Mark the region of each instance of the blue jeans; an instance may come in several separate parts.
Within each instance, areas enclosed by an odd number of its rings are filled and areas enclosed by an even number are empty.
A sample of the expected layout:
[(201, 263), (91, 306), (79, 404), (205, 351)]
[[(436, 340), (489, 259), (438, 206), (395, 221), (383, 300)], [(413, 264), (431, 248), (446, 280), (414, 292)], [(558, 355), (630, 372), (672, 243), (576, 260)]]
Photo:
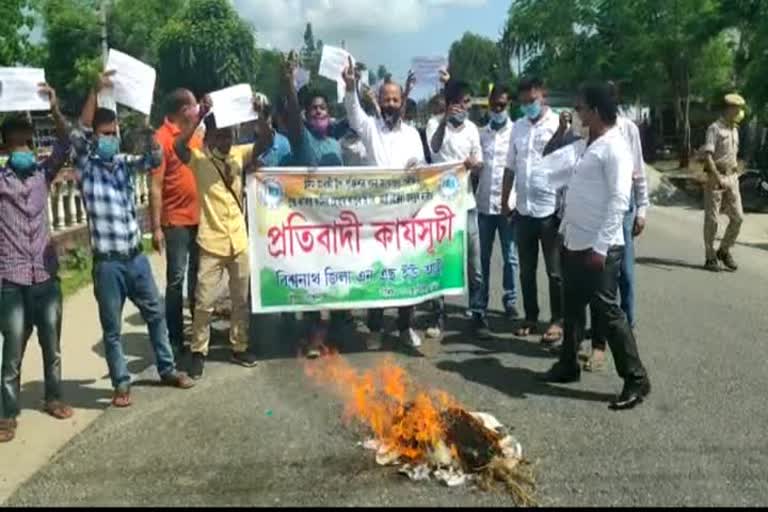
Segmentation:
[(504, 291), (503, 304), (506, 311), (516, 306), (517, 298), (516, 277), (518, 269), (518, 254), (515, 239), (514, 221), (502, 215), (488, 215), (480, 213), (478, 220), (480, 236), (483, 280), (483, 288), (482, 303), (486, 311), (489, 304), (490, 276), (490, 267), (497, 230), (500, 238), (504, 264), (503, 273), (503, 285)]
[(483, 298), (484, 288), (481, 255), (481, 248), (480, 231), (478, 221), (478, 213), (477, 209), (468, 210), (467, 225), (467, 235), (468, 245), (467, 249), (468, 265), (469, 293), (469, 310), (474, 314), (484, 315), (486, 309), (487, 303)]
[(7, 419), (17, 418), (20, 411), (19, 405), (21, 368), (26, 346), (33, 328), (37, 330), (37, 335), (42, 354), (45, 386), (45, 402), (62, 400), (60, 338), (62, 319), (62, 294), (58, 278), (52, 278), (45, 282), (31, 285), (18, 285), (4, 281), (0, 295), (0, 337), (4, 338), (5, 343), (0, 345), (3, 352), (2, 363), (2, 399), (0, 403), (0, 418)]
[(167, 281), (165, 300), (169, 339), (172, 346), (179, 348), (184, 346), (183, 313), (183, 289), (185, 276), (188, 284), (188, 294), (190, 305), (190, 311), (194, 313), (194, 302), (199, 262), (199, 252), (196, 240), (198, 230), (196, 225), (191, 227), (167, 227), (163, 229), (166, 241)]
[(636, 209), (633, 203), (632, 207), (625, 216), (623, 228), (625, 241), (624, 254), (619, 276), (619, 288), (621, 300), (621, 306), (627, 317), (630, 326), (634, 329), (636, 325), (635, 310), (635, 286), (634, 265), (635, 261), (634, 238), (633, 232), (636, 215)]
[(148, 258), (141, 254), (128, 261), (112, 260), (95, 262), (93, 272), (94, 292), (98, 305), (106, 357), (112, 384), (115, 389), (128, 387), (130, 383), (130, 376), (123, 351), (121, 339), (122, 315), (126, 298), (130, 300), (139, 310), (148, 327), (150, 342), (155, 355), (158, 371), (161, 377), (168, 375), (175, 371), (174, 356), (169, 342), (167, 325)]

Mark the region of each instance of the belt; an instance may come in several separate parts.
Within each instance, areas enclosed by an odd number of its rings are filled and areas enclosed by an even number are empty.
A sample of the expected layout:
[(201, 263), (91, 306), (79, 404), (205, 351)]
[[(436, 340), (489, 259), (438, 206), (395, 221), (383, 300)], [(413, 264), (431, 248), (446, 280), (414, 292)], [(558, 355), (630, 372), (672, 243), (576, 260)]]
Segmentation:
[(129, 251), (128, 253), (113, 251), (105, 253), (93, 252), (93, 259), (95, 263), (109, 261), (121, 261), (126, 262), (132, 260), (143, 253), (141, 246), (137, 246)]

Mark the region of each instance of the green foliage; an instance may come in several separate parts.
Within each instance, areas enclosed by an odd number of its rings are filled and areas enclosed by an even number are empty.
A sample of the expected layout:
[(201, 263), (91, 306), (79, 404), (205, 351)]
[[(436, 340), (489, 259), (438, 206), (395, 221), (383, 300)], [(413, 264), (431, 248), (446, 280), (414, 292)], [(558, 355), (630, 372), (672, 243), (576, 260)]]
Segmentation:
[(187, 5), (187, 0), (117, 0), (110, 11), (108, 21), (109, 42), (110, 46), (152, 65), (157, 65), (157, 44), (160, 31), (172, 17), (181, 11)]
[(487, 87), (492, 83), (510, 83), (512, 76), (509, 66), (509, 61), (504, 59), (502, 48), (495, 42), (487, 38), (467, 32), (459, 41), (454, 42), (450, 49), (449, 62), (450, 73), (453, 78), (468, 81), (476, 94), (485, 95), (489, 92)]
[(28, 37), (29, 31), (33, 25), (33, 20), (26, 10), (29, 6), (28, 0), (3, 0), (0, 4), (0, 66), (10, 66), (27, 61), (27, 57), (30, 47)]
[(202, 94), (242, 82), (250, 82), (256, 74), (257, 58), (254, 33), (250, 25), (240, 18), (228, 0), (190, 0), (187, 6), (160, 30), (157, 47), (160, 89), (166, 92), (178, 87), (187, 87), (197, 94)]
[(257, 50), (257, 71), (252, 84), (255, 91), (261, 92), (268, 96), (274, 103), (275, 99), (279, 96), (280, 92), (282, 69), (282, 55), (279, 51), (271, 50)]
[(59, 274), (61, 281), (62, 292), (65, 298), (69, 296), (91, 283), (92, 263), (92, 259), (91, 254), (88, 249), (82, 247), (68, 251), (61, 260)]

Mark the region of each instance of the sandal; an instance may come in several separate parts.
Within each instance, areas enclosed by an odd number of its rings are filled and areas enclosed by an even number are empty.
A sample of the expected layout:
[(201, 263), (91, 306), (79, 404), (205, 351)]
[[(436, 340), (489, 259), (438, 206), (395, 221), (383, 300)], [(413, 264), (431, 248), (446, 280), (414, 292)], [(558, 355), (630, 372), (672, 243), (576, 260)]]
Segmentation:
[(552, 324), (545, 333), (541, 339), (541, 343), (548, 346), (555, 345), (559, 343), (563, 340), (563, 328), (557, 324)]
[(61, 420), (65, 420), (70, 418), (74, 415), (74, 411), (71, 406), (63, 402), (57, 400), (53, 400), (45, 403), (44, 407), (44, 411), (51, 416), (57, 419)]
[(0, 443), (7, 443), (11, 441), (15, 438), (15, 432), (17, 427), (17, 423), (15, 419), (4, 419), (0, 421)]
[(604, 366), (606, 353), (604, 350), (593, 349), (592, 355), (589, 359), (584, 365), (584, 370), (593, 373), (598, 372), (602, 370)]
[(518, 337), (527, 337), (531, 335), (535, 331), (537, 324), (534, 322), (528, 322), (526, 321), (519, 327), (515, 330), (513, 334)]
[(114, 393), (112, 401), (112, 405), (117, 408), (126, 408), (131, 406), (132, 404), (131, 398), (129, 390), (122, 389), (117, 389)]

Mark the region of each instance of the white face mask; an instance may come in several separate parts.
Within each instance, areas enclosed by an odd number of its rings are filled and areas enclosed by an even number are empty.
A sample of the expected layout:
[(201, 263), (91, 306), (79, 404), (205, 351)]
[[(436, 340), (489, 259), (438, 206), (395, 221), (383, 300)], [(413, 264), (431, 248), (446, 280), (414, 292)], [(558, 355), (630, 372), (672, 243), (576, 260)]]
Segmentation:
[(588, 139), (590, 135), (590, 130), (588, 126), (584, 125), (582, 120), (578, 112), (574, 112), (572, 118), (572, 130), (574, 134), (582, 138)]

